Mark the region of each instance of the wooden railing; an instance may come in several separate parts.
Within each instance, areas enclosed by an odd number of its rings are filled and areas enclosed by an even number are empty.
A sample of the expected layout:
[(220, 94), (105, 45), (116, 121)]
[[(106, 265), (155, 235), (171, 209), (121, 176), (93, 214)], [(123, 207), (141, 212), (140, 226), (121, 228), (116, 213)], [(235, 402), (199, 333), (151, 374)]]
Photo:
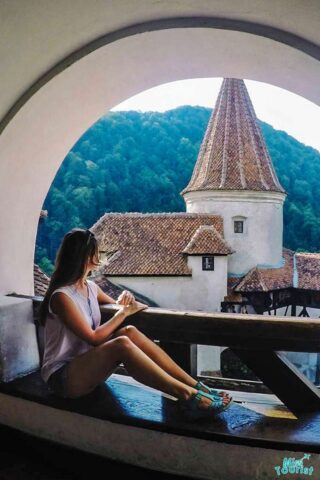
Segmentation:
[[(283, 351), (304, 352), (320, 352), (320, 320), (307, 318), (236, 314), (226, 313), (211, 313), (173, 310), (158, 308), (150, 308), (127, 318), (125, 323), (134, 325), (153, 340), (159, 340), (163, 348), (184, 368), (192, 373), (193, 357), (195, 353), (192, 346), (197, 344), (223, 346), (228, 346), (295, 415), (299, 416), (309, 412), (320, 411), (320, 391), (284, 356)], [(101, 305), (102, 322), (106, 321), (113, 316), (119, 306), (113, 305)], [(36, 325), (37, 323), (37, 311), (42, 297), (26, 297), (33, 299)]]
[[(187, 369), (192, 370), (194, 352), (192, 348), (193, 344), (228, 346), (295, 415), (299, 416), (307, 412), (320, 411), (320, 392), (284, 355), (281, 351), (308, 352), (320, 352), (320, 320), (294, 317), (274, 317), (259, 315), (251, 315), (224, 313), (212, 313), (170, 310), (158, 308), (150, 308), (127, 318), (126, 324), (133, 324), (150, 338), (159, 340), (163, 348), (182, 366)], [(101, 309), (103, 321), (107, 321), (119, 307), (112, 305), (103, 305)]]
[[(135, 314), (127, 318), (127, 322), (131, 323), (144, 331), (147, 335), (164, 341), (178, 343), (196, 343), (206, 345), (228, 346), (233, 348), (260, 349), (275, 349), (285, 351), (320, 352), (320, 319), (305, 318), (223, 313), (209, 313), (192, 311), (171, 310), (151, 307), (146, 310)], [(111, 317), (119, 307), (114, 305), (101, 305), (102, 317), (104, 321)]]

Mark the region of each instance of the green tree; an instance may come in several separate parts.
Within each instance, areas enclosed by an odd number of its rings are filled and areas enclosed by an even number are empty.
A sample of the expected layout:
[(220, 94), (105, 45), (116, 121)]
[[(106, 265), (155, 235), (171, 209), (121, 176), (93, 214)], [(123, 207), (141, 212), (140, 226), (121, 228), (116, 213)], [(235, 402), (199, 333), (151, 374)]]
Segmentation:
[[(211, 112), (209, 108), (184, 106), (163, 113), (155, 112), (112, 112), (104, 116), (82, 135), (65, 158), (48, 193), (43, 206), (48, 212), (49, 216), (39, 227), (36, 243), (35, 261), (48, 270), (54, 261), (58, 247), (65, 233), (74, 227), (88, 228), (106, 212), (166, 212), (185, 211), (185, 204), (179, 193), (189, 182)], [(320, 205), (318, 201), (320, 169), (320, 153), (302, 144), (282, 131), (278, 131), (266, 123), (261, 122), (263, 133), (279, 179), (288, 195), (284, 208), (284, 245), (289, 248), (320, 252)]]

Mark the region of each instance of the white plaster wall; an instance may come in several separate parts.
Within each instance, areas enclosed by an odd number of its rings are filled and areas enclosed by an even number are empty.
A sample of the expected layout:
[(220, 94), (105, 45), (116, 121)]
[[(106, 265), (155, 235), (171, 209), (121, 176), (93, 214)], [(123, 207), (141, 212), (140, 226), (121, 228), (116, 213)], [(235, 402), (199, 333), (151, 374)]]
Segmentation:
[(155, 301), (159, 306), (172, 309), (214, 312), (220, 311), (220, 304), (227, 292), (227, 256), (215, 257), (215, 271), (202, 271), (202, 256), (189, 257), (187, 262), (192, 269), (192, 276), (188, 277), (127, 277), (113, 276), (109, 279), (115, 283), (131, 288)]
[[(275, 27), (300, 36), (319, 45), (319, 0), (302, 1), (292, 0), (170, 0), (70, 0), (66, 1), (38, 0), (0, 0), (0, 28), (2, 41), (0, 45), (1, 77), (0, 118), (29, 86), (67, 55), (103, 35), (128, 26), (157, 19), (180, 17), (214, 16), (222, 18), (232, 18)], [(288, 75), (286, 81), (296, 83), (297, 88), (303, 92), (302, 76)], [(311, 82), (309, 92), (304, 91), (308, 98), (308, 94), (319, 99), (319, 90), (316, 83)], [(258, 64), (261, 69), (266, 58), (253, 55), (252, 62)], [(279, 75), (276, 64), (270, 72), (271, 79)], [(286, 57), (284, 64), (290, 68), (290, 60)], [(254, 51), (255, 36), (251, 36), (251, 42)], [(228, 56), (224, 56), (225, 65), (229, 62)], [(220, 49), (223, 39), (215, 45)]]
[[(188, 264), (192, 269), (192, 277), (110, 277), (111, 281), (123, 285), (151, 298), (160, 306), (172, 309), (211, 312), (221, 312), (221, 302), (227, 294), (227, 256), (215, 256), (215, 271), (202, 271), (202, 256), (188, 256)], [(221, 347), (197, 345), (197, 375), (204, 371), (219, 371), (221, 363), (220, 360)]]
[[(235, 252), (229, 258), (228, 273), (245, 274), (257, 264), (278, 265), (282, 259), (283, 219), (283, 208), (284, 194), (261, 192), (203, 192), (190, 192), (185, 195), (186, 206), (187, 212), (210, 213), (222, 215), (224, 223), (224, 235), (226, 240)], [(233, 219), (236, 215), (246, 217), (244, 234), (234, 234)]]

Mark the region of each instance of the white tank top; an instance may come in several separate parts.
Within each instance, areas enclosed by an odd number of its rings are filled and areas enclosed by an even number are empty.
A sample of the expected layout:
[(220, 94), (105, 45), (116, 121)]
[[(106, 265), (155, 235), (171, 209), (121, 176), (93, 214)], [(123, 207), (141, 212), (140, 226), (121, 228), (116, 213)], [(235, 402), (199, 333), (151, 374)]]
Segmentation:
[[(77, 356), (90, 350), (93, 346), (76, 336), (52, 310), (50, 304), (53, 293), (62, 292), (69, 296), (74, 302), (82, 313), (84, 319), (92, 328), (96, 329), (100, 324), (101, 318), (101, 314), (97, 298), (98, 291), (97, 286), (93, 281), (87, 280), (89, 292), (90, 306), (87, 298), (76, 289), (74, 285), (67, 286), (58, 288), (52, 293), (49, 301), (48, 312), (44, 329), (44, 351), (41, 370), (41, 375), (44, 381), (47, 382), (51, 374), (70, 361)], [(92, 316), (90, 311), (91, 305)]]

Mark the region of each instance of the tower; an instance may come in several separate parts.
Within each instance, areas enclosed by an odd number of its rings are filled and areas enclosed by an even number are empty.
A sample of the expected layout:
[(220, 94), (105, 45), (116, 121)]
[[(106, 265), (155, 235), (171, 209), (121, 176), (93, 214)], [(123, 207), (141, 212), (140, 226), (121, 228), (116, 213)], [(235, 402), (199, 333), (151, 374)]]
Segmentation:
[(222, 215), (224, 222), (224, 237), (235, 253), (229, 258), (229, 274), (243, 275), (256, 265), (280, 266), (282, 262), (283, 206), (286, 195), (278, 180), (249, 96), (243, 80), (237, 79), (224, 79), (214, 110), (211, 116), (189, 184), (181, 193), (186, 203), (187, 212), (212, 213)]

